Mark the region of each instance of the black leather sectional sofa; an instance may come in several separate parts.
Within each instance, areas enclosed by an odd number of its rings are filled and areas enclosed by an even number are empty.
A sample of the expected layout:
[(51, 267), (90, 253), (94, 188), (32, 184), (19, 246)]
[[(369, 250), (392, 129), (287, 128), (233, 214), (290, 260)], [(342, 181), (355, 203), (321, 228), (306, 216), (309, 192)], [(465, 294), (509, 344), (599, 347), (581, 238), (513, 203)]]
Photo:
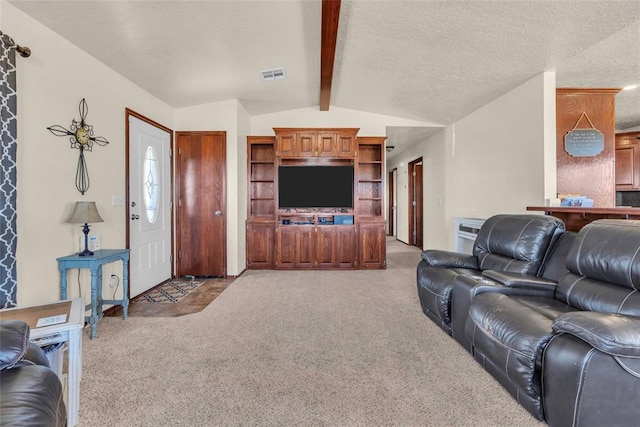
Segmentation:
[(62, 427), (66, 425), (67, 418), (62, 385), (56, 374), (49, 367), (48, 361), (43, 351), (36, 345), (29, 342), (30, 328), (25, 322), (14, 320), (5, 320), (0, 322), (0, 426), (31, 427)]
[[(471, 256), (441, 251), (424, 251), (417, 269), (418, 294), (425, 314), (451, 335), (534, 416), (552, 426), (640, 426), (640, 221), (614, 220), (598, 220), (587, 225), (579, 233), (565, 232), (560, 220), (546, 216), (518, 215), (498, 215), (487, 220), (480, 231)], [(490, 257), (502, 260), (487, 268)]]

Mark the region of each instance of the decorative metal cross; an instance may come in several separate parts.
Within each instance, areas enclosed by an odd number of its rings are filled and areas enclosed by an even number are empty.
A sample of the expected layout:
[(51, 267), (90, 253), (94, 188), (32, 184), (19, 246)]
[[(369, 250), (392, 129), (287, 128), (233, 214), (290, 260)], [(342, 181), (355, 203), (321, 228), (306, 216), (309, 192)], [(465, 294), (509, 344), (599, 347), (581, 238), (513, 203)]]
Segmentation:
[(53, 125), (46, 128), (53, 134), (57, 136), (70, 136), (71, 148), (80, 149), (75, 181), (76, 187), (83, 196), (88, 189), (90, 184), (86, 162), (84, 156), (84, 151), (92, 151), (94, 142), (101, 146), (106, 146), (109, 142), (103, 137), (94, 137), (93, 126), (86, 123), (86, 118), (88, 111), (88, 105), (83, 97), (79, 105), (80, 120), (72, 119), (72, 123), (69, 130), (59, 125)]

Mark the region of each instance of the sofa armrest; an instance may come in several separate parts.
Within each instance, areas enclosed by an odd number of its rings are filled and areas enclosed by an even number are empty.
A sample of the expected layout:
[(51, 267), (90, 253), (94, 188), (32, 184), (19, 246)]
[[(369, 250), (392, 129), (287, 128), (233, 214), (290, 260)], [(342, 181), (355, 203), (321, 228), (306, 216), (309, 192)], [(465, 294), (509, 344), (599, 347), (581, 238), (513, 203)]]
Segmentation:
[(586, 342), (601, 352), (614, 356), (640, 358), (640, 317), (630, 316), (608, 313), (579, 311), (566, 313), (558, 317), (552, 324), (554, 332), (570, 334)]
[(22, 360), (26, 353), (29, 345), (30, 328), (26, 322), (15, 320), (5, 320), (0, 323), (0, 370), (6, 369), (12, 367)]
[(457, 275), (453, 281), (452, 298), (452, 335), (461, 345), (471, 352), (472, 348), (470, 340), (466, 336), (466, 323), (470, 306), (473, 299), (478, 295), (484, 293), (498, 293), (506, 295), (541, 297), (553, 297), (553, 290), (549, 291), (547, 288), (509, 287), (504, 285), (495, 280), (491, 280), (486, 277), (478, 275)]
[(507, 272), (492, 270), (484, 270), (482, 275), (499, 283), (507, 287), (514, 288), (521, 288), (543, 290), (554, 291), (557, 283), (547, 279), (528, 274), (513, 272)]
[(422, 252), (421, 256), (423, 260), (429, 264), (429, 266), (440, 267), (457, 268), (478, 269), (477, 259), (472, 255), (440, 250), (427, 250)]

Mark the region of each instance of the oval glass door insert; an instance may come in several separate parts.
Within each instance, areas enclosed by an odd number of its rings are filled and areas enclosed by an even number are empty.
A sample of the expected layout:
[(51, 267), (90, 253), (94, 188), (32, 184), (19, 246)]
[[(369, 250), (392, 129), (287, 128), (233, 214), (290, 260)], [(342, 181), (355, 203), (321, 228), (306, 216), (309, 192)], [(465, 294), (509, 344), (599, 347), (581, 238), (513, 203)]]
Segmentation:
[(158, 165), (158, 159), (156, 151), (152, 146), (148, 146), (145, 155), (143, 167), (143, 196), (146, 215), (149, 222), (154, 224), (158, 216), (158, 210), (160, 190), (159, 170)]

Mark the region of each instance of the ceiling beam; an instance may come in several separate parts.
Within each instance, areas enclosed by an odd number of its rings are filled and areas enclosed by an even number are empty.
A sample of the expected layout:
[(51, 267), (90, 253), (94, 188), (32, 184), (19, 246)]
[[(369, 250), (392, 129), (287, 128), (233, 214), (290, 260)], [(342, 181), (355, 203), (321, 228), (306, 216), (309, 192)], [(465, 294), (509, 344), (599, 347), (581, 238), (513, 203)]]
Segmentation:
[(341, 0), (322, 0), (322, 23), (321, 46), (321, 70), (320, 93), (320, 111), (328, 111), (330, 103), (331, 90), (338, 28)]

